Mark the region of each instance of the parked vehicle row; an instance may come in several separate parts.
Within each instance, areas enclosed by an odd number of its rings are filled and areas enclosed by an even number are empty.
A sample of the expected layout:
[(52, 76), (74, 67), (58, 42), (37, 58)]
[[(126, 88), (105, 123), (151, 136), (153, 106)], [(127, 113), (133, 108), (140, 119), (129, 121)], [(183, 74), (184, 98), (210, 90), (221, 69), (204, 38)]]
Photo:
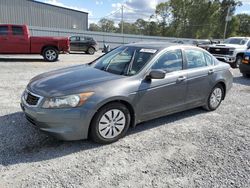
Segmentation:
[(181, 45), (170, 43), (134, 43), (119, 47), (92, 62), (87, 65), (80, 65), (42, 74), (37, 76), (31, 80), (23, 94), (21, 100), (21, 106), (28, 120), (38, 128), (60, 139), (67, 140), (76, 140), (90, 138), (96, 142), (101, 143), (110, 143), (116, 141), (125, 135), (129, 127), (148, 120), (200, 106), (209, 111), (216, 110), (219, 106), (232, 86), (233, 78), (228, 64), (219, 61), (206, 51), (198, 47)]
[(250, 38), (242, 37), (233, 37), (226, 39), (223, 43), (219, 44), (216, 44), (209, 47), (208, 51), (213, 55), (219, 60), (230, 64), (233, 68), (238, 68), (242, 61), (244, 54), (250, 47)]
[(59, 53), (68, 53), (70, 48), (69, 39), (66, 37), (44, 37), (30, 36), (30, 33), (27, 25), (0, 25), (0, 54), (38, 54), (42, 55), (45, 60), (51, 62), (56, 61), (58, 58)]
[(45, 37), (31, 36), (29, 29), (27, 25), (22, 25), (0, 24), (0, 54), (38, 54), (42, 55), (45, 60), (51, 62), (57, 61), (60, 53), (68, 53), (71, 51), (78, 51), (85, 52), (92, 55), (97, 51), (97, 42), (91, 37), (73, 36), (69, 38), (67, 37)]

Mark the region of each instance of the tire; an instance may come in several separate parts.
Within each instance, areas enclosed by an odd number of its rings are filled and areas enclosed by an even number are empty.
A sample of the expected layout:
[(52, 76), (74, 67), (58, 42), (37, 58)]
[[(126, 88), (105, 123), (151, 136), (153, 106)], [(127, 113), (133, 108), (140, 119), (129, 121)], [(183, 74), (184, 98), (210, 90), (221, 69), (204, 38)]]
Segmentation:
[(89, 47), (87, 51), (88, 54), (93, 55), (94, 55), (95, 51), (96, 50), (92, 47)]
[(236, 61), (232, 64), (232, 68), (239, 68), (239, 66), (241, 63), (243, 58), (241, 58), (243, 57), (239, 55), (236, 57)]
[(91, 122), (89, 135), (92, 140), (97, 143), (106, 144), (108, 144), (116, 141), (125, 136), (126, 133), (129, 127), (131, 119), (131, 116), (129, 111), (126, 106), (120, 103), (114, 102), (116, 103), (111, 103), (104, 106), (99, 110), (93, 118), (92, 122)]
[(217, 84), (212, 90), (207, 100), (207, 104), (204, 106), (202, 107), (206, 110), (209, 111), (213, 111), (217, 109), (220, 105), (224, 97), (225, 93), (223, 86), (221, 84)]
[(244, 73), (243, 72), (243, 77), (248, 78), (250, 78), (250, 74)]
[(58, 60), (59, 53), (58, 50), (53, 47), (48, 47), (44, 49), (43, 52), (43, 57), (45, 61), (50, 62), (54, 62)]

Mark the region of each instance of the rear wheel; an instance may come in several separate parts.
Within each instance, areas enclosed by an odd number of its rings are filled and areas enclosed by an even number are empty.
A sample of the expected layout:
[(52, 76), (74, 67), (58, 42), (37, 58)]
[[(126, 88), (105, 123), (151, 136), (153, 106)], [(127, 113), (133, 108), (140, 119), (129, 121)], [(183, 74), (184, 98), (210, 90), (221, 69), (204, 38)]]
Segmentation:
[(224, 89), (221, 84), (219, 84), (215, 86), (212, 90), (208, 98), (206, 106), (204, 106), (205, 109), (209, 111), (212, 111), (217, 109), (220, 105), (223, 99), (225, 93)]
[(95, 49), (93, 47), (89, 47), (91, 48), (88, 48), (87, 53), (91, 55), (93, 55), (95, 53)]
[(113, 103), (106, 105), (100, 109), (94, 117), (91, 124), (90, 131), (90, 136), (92, 140), (98, 143), (107, 144), (114, 142), (125, 136), (130, 124), (130, 113), (126, 106), (120, 103)]
[(58, 60), (58, 56), (59, 56), (58, 50), (52, 47), (48, 47), (44, 49), (43, 52), (43, 56), (46, 61), (50, 62), (54, 62)]

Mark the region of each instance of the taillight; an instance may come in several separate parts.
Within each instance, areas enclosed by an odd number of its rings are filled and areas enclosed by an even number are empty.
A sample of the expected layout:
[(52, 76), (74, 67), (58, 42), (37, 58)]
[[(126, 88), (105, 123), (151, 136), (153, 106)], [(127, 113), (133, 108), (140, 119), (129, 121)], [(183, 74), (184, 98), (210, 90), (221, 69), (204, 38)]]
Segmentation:
[(245, 56), (243, 60), (242, 61), (243, 64), (249, 64), (249, 56)]

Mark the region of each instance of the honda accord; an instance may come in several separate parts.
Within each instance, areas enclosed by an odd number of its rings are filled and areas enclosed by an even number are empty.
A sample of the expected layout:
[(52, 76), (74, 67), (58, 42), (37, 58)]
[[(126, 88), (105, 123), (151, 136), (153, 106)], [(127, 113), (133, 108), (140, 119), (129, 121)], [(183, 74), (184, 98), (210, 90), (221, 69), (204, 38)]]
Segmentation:
[(67, 140), (76, 140), (90, 138), (94, 141), (100, 143), (111, 143), (116, 141), (124, 136), (130, 126), (134, 126), (138, 123), (174, 113), (198, 107), (202, 107), (209, 111), (216, 110), (219, 106), (232, 86), (232, 76), (229, 65), (219, 61), (208, 52), (200, 48), (172, 43), (134, 43), (119, 47), (90, 63), (61, 69), (36, 76), (30, 81), (21, 98), (21, 106), (27, 119), (39, 129), (48, 133), (60, 139)]

